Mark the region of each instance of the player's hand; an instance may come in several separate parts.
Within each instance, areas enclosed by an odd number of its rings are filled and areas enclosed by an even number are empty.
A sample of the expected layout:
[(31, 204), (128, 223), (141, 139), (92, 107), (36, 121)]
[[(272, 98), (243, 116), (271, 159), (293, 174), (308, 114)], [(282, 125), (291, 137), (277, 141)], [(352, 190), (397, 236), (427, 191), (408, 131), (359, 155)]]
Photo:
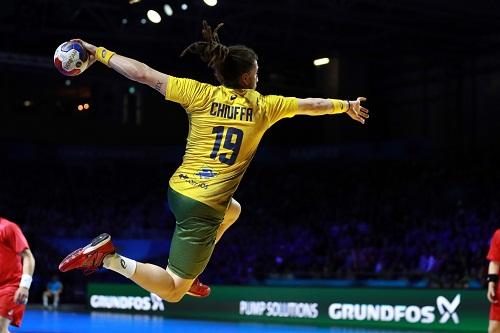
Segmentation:
[(492, 282), (489, 282), (488, 285), (487, 297), (490, 303), (496, 303), (498, 302), (496, 298), (496, 284)]
[(27, 304), (29, 295), (29, 291), (27, 288), (23, 287), (19, 287), (16, 292), (14, 296), (14, 302), (18, 304)]
[(80, 39), (73, 39), (70, 41), (75, 41), (81, 43), (86, 50), (87, 50), (89, 57), (89, 64), (88, 64), (87, 68), (94, 64), (96, 61), (95, 52), (96, 54), (97, 47)]
[(350, 103), (350, 107), (348, 111), (346, 113), (354, 120), (359, 122), (363, 124), (365, 123), (365, 120), (369, 118), (369, 114), (368, 116), (369, 111), (365, 107), (361, 106), (361, 102), (365, 102), (367, 98), (363, 97), (358, 97), (357, 100), (353, 101), (349, 101)]

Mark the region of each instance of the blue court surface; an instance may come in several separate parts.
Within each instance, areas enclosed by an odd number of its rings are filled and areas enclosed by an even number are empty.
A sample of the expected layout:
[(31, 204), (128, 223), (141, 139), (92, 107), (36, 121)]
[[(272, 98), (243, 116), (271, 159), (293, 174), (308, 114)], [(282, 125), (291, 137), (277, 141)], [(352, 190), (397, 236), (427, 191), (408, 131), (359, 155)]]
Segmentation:
[(120, 333), (142, 332), (155, 333), (161, 332), (176, 333), (234, 333), (243, 332), (247, 333), (266, 332), (307, 333), (311, 332), (352, 333), (398, 333), (398, 331), (369, 330), (348, 328), (321, 328), (298, 326), (291, 326), (264, 324), (200, 321), (165, 319), (166, 318), (146, 315), (138, 315), (103, 313), (52, 312), (37, 310), (28, 310), (24, 318), (22, 328), (11, 328), (11, 332), (38, 333)]

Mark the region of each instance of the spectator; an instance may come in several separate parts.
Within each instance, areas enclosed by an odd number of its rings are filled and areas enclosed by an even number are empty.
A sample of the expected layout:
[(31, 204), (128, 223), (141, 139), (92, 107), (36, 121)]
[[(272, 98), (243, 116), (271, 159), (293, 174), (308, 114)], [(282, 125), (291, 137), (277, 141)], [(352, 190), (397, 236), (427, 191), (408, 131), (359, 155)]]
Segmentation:
[[(56, 275), (55, 274), (47, 284), (46, 289), (43, 293), (43, 304), (44, 308), (51, 310), (52, 309), (56, 310), (58, 307), (60, 298), (60, 294), (61, 294), (63, 289), (63, 285), (59, 280), (58, 276)], [(53, 305), (49, 307), (49, 297), (53, 297)]]

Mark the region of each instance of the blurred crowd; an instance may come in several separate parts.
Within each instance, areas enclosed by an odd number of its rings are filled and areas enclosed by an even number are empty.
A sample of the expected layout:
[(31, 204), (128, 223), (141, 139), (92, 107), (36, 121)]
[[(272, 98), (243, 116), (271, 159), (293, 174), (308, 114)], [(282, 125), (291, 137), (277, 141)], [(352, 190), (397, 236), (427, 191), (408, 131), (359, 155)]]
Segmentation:
[[(485, 257), (491, 235), (498, 226), (500, 177), (488, 161), (469, 161), (345, 160), (299, 161), (287, 163), (253, 163), (234, 197), (243, 205), (240, 218), (219, 243), (204, 275), (206, 283), (229, 283), (234, 284), (261, 283), (267, 279), (332, 279), (361, 280), (365, 279), (423, 281), (427, 287), (464, 288), (481, 285), (485, 274)], [(64, 255), (49, 239), (78, 237), (91, 238), (102, 232), (108, 232), (115, 238), (164, 239), (169, 241), (175, 222), (166, 202), (166, 190), (169, 177), (177, 166), (154, 160), (128, 161), (123, 159), (97, 162), (26, 161), (20, 160), (0, 164), (0, 215), (19, 223), (32, 246), (37, 262), (37, 272), (45, 282), (57, 271), (57, 265)], [(70, 274), (61, 276), (67, 291), (72, 282), (83, 279)], [(152, 262), (165, 266), (167, 258), (151, 258)], [(116, 274), (108, 274), (107, 279), (115, 278)]]
[(241, 219), (222, 242), (209, 269), (215, 279), (237, 283), (266, 278), (371, 279), (422, 281), (427, 287), (462, 288), (481, 285), (486, 267), (485, 257), (491, 235), (498, 226), (497, 219), (500, 215), (500, 178), (494, 168), (494, 163), (477, 163), (385, 161), (351, 161), (317, 165), (303, 164), (283, 168), (263, 167), (253, 169), (247, 176), (237, 197), (242, 199), (243, 212)]

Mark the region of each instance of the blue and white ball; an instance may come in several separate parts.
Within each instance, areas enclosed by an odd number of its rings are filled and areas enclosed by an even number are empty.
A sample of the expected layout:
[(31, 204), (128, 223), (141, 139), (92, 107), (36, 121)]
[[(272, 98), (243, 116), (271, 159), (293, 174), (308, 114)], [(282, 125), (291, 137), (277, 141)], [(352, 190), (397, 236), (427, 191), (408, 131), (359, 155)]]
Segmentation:
[(75, 76), (80, 74), (87, 68), (89, 60), (88, 54), (82, 44), (76, 41), (69, 41), (60, 45), (56, 50), (54, 56), (54, 64), (58, 71), (64, 75), (69, 76)]

